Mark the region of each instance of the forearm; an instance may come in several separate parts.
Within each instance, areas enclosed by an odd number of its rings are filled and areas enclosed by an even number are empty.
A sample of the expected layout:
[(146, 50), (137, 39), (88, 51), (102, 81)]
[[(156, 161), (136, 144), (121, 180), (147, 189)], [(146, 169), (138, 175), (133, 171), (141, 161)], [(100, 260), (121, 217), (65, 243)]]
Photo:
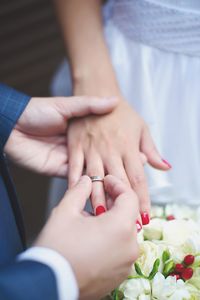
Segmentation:
[(80, 85), (89, 86), (94, 88), (86, 89), (86, 92), (92, 94), (96, 92), (94, 86), (95, 87), (97, 83), (102, 86), (100, 96), (104, 96), (115, 95), (119, 93), (119, 90), (109, 54), (105, 40), (103, 30), (101, 7), (102, 4), (100, 0), (55, 0), (59, 19), (61, 26), (68, 57), (71, 69), (73, 83), (76, 87)]

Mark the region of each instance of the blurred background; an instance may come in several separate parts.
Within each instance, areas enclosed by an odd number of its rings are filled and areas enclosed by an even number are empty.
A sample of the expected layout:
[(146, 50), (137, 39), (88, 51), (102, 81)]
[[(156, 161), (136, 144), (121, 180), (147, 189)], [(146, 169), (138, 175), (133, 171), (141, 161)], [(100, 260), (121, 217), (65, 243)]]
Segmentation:
[[(9, 85), (32, 96), (50, 96), (50, 91), (49, 87), (54, 72), (63, 58), (64, 54), (64, 49), (56, 18), (52, 1), (48, 0), (0, 0), (0, 81)], [(29, 241), (33, 240), (39, 231), (45, 220), (45, 216), (48, 193), (49, 178), (37, 175), (21, 169), (11, 164), (11, 170), (16, 187), (19, 199), (24, 215), (27, 237)]]

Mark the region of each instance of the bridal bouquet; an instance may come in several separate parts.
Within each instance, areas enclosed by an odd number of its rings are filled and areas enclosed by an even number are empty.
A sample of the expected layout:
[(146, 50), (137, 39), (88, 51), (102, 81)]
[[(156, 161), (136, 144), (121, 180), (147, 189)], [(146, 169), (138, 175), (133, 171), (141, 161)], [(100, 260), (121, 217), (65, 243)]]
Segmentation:
[(153, 206), (151, 221), (149, 225), (143, 227), (143, 229), (138, 235), (138, 240), (140, 248), (140, 256), (134, 264), (131, 273), (128, 278), (106, 299), (123, 300), (200, 300), (200, 212), (200, 208), (193, 209), (187, 206), (168, 205), (165, 207)]

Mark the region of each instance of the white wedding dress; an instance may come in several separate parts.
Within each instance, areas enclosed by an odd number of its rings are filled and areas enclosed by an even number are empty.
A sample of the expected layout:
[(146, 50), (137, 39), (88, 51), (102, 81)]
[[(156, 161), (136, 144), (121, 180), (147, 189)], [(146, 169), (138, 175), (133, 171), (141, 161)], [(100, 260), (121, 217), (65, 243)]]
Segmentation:
[[(125, 98), (135, 108), (148, 124), (156, 144), (162, 156), (172, 164), (172, 170), (166, 173), (147, 167), (146, 169), (152, 200), (158, 202), (169, 202), (174, 201), (189, 204), (200, 204), (200, 0), (111, 0), (104, 6), (105, 35), (112, 61), (121, 90)], [(69, 68), (65, 60), (58, 70), (53, 81), (52, 88), (53, 95), (71, 95), (71, 84)], [(63, 181), (55, 179), (52, 184), (50, 192), (50, 202), (60, 198), (65, 189)]]

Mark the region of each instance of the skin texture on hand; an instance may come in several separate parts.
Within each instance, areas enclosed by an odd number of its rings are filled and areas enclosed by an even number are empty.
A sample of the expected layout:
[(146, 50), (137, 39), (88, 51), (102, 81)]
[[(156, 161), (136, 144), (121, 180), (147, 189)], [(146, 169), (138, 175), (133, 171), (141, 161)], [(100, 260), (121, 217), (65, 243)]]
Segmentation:
[(24, 167), (43, 174), (54, 176), (67, 177), (68, 161), (66, 138), (66, 132), (69, 118), (80, 117), (91, 114), (104, 114), (109, 112), (117, 105), (117, 99), (109, 99), (93, 97), (55, 97), (53, 98), (32, 98), (18, 121), (7, 142), (4, 149), (7, 155), (16, 163)]
[(57, 251), (67, 259), (71, 265), (75, 273), (80, 291), (80, 299), (88, 300), (99, 299), (119, 285), (126, 277), (129, 273), (132, 265), (138, 254), (138, 248), (136, 234), (136, 218), (138, 214), (138, 203), (137, 198), (132, 189), (116, 178), (112, 176), (107, 176), (104, 180), (104, 188), (112, 199), (114, 204), (110, 210), (99, 216), (94, 216), (86, 215), (83, 211), (87, 199), (90, 195), (92, 190), (92, 183), (88, 176), (83, 176), (77, 185), (67, 192), (61, 202), (53, 211), (48, 221), (35, 244), (37, 246), (50, 248)]
[[(126, 101), (121, 100), (116, 108), (109, 115), (101, 116), (89, 116), (76, 120), (72, 120), (69, 125), (67, 138), (68, 148), (69, 167), (68, 171), (69, 185), (71, 187), (78, 181), (85, 167), (87, 176), (93, 176), (97, 175), (103, 177), (108, 174), (113, 175), (120, 179), (128, 185), (132, 187), (137, 194), (140, 204), (140, 211), (149, 213), (150, 207), (150, 202), (148, 192), (147, 184), (144, 172), (143, 164), (146, 161), (155, 168), (163, 170), (169, 170), (168, 166), (164, 163), (155, 147), (150, 135), (149, 131), (144, 121), (140, 117), (129, 105)], [(106, 202), (103, 184), (97, 181), (93, 186), (91, 198), (94, 212), (99, 205), (106, 207)]]

